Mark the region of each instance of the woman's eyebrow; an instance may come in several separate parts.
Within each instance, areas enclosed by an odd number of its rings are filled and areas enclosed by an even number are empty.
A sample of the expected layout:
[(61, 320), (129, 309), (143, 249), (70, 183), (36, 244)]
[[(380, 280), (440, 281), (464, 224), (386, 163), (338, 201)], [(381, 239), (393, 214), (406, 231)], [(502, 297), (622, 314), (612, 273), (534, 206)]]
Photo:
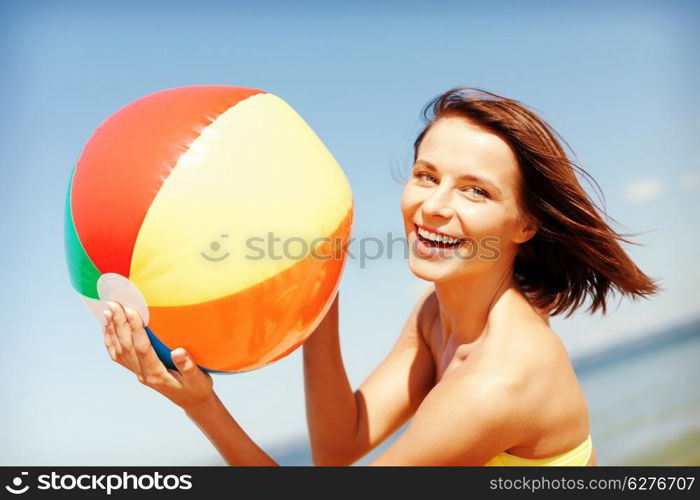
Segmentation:
[[(459, 177), (460, 180), (465, 180), (477, 182), (488, 186), (492, 188), (499, 195), (501, 195), (501, 191), (494, 183), (487, 179), (482, 177), (471, 174), (465, 174)], [(434, 172), (438, 171), (437, 167), (429, 161), (422, 159), (417, 159), (414, 164), (421, 164), (426, 168)]]

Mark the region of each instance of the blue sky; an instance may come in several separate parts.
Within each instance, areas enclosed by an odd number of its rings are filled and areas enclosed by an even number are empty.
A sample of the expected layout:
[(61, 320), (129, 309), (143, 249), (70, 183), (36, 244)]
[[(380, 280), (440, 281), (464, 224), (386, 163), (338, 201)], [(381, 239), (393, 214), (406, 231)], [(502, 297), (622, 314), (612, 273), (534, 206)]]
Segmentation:
[[(573, 355), (590, 352), (700, 314), (698, 210), (700, 206), (700, 72), (697, 61), (700, 9), (691, 2), (548, 2), (432, 3), (317, 3), (149, 2), (45, 2), (3, 2), (0, 8), (0, 59), (3, 112), (0, 116), (0, 210), (3, 272), (0, 306), (5, 323), (0, 354), (2, 463), (194, 464), (217, 463), (217, 454), (200, 433), (172, 403), (143, 387), (104, 353), (100, 329), (69, 286), (63, 251), (63, 199), (69, 174), (92, 130), (118, 108), (145, 94), (171, 87), (202, 84), (226, 84), (259, 88), (280, 95), (307, 120), (338, 160), (352, 184), (356, 208), (355, 237), (403, 234), (399, 203), (401, 186), (392, 179), (391, 170), (409, 168), (412, 143), (421, 126), (419, 111), (430, 98), (457, 84), (476, 86), (520, 100), (535, 109), (563, 135), (604, 191), (607, 210), (625, 232), (644, 232), (630, 252), (643, 270), (662, 279), (665, 292), (640, 304), (624, 301), (605, 318), (583, 314), (552, 323)], [(425, 283), (413, 276), (402, 258), (349, 263), (341, 285), (341, 336), (346, 365), (352, 383), (358, 385), (388, 351)], [(248, 374), (216, 378), (217, 391), (239, 422), (261, 445), (270, 446), (305, 435), (305, 423), (300, 350), (272, 366)]]

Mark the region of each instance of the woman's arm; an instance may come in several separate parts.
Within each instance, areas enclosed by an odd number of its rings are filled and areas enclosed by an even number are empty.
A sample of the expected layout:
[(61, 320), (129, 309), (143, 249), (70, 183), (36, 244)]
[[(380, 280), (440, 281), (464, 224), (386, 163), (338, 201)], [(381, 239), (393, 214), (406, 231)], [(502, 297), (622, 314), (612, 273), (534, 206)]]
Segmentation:
[(124, 309), (119, 303), (109, 303), (109, 310), (105, 311), (106, 324), (104, 328), (105, 345), (112, 360), (120, 364), (135, 374), (141, 383), (159, 392), (183, 409), (186, 413), (209, 439), (229, 465), (278, 465), (263, 450), (254, 443), (233, 418), (214, 392), (211, 376), (200, 369), (184, 349), (174, 349), (171, 355), (177, 370), (168, 370), (157, 356), (148, 338), (139, 315), (129, 308)]
[(279, 465), (253, 441), (238, 424), (225, 407), (216, 394), (212, 394), (211, 398), (204, 402), (184, 409), (189, 418), (197, 425), (219, 452), (228, 465), (247, 466), (274, 466)]
[[(434, 375), (432, 358), (418, 327), (425, 302), (432, 289), (418, 301), (392, 351), (354, 394), (351, 389), (343, 366), (339, 348), (337, 299), (326, 317), (304, 346), (304, 361), (307, 398), (307, 409), (314, 459), (317, 464), (351, 464), (386, 438), (412, 415), (432, 386)], [(111, 358), (136, 374), (139, 381), (164, 395), (180, 406), (203, 432), (230, 465), (277, 465), (274, 461), (250, 439), (226, 409), (213, 391), (211, 376), (199, 369), (183, 348), (174, 350), (171, 356), (178, 370), (167, 370), (153, 350), (138, 314), (113, 302), (106, 313), (105, 344)]]
[(338, 328), (338, 296), (322, 322), (304, 345), (304, 365), (307, 417), (314, 463), (318, 465), (349, 465), (356, 461), (380, 443), (396, 430), (412, 415), (432, 386), (434, 378), (434, 367), (429, 349), (420, 332), (419, 324), (424, 320), (426, 299), (433, 293), (432, 286), (419, 300), (410, 315), (395, 345), (384, 361), (377, 367), (357, 391), (353, 392), (347, 377), (341, 355)]
[(533, 412), (528, 402), (522, 395), (524, 391), (522, 381), (510, 379), (499, 372), (489, 372), (464, 366), (456, 369), (431, 391), (420, 406), (406, 431), (380, 456), (370, 466), (430, 466), (483, 465), (500, 452), (513, 446), (522, 440), (529, 427), (528, 412)]

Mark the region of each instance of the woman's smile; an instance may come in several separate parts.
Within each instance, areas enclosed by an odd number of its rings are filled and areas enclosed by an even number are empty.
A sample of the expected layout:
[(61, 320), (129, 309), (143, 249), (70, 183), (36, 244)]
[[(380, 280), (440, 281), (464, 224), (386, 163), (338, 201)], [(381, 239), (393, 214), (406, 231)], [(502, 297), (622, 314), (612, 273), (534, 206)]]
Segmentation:
[(472, 243), (466, 238), (460, 238), (442, 233), (418, 224), (414, 224), (414, 238), (411, 242), (412, 248), (415, 244), (416, 253), (419, 257), (427, 259), (432, 259), (436, 257), (449, 258), (455, 255), (459, 248), (468, 246)]
[(415, 224), (416, 229), (420, 237), (431, 242), (440, 243), (444, 244), (446, 246), (451, 246), (456, 245), (464, 241), (464, 238), (457, 236), (441, 232), (423, 225)]

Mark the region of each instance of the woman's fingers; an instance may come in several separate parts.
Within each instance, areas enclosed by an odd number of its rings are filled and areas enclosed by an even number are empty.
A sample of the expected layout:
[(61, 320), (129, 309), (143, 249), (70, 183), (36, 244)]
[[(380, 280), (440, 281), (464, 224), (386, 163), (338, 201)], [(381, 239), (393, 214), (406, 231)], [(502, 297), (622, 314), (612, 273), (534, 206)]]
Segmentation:
[[(121, 351), (121, 358), (131, 370), (138, 374), (139, 368), (139, 363), (135, 352), (134, 352), (131, 329), (121, 304), (109, 301), (108, 305), (112, 314), (112, 320), (116, 331), (116, 335)], [(120, 350), (117, 347), (117, 352)]]
[(153, 348), (146, 332), (140, 315), (130, 308), (125, 308), (125, 315), (131, 331), (134, 350), (140, 369), (138, 375), (140, 382), (157, 389), (166, 386), (176, 386), (176, 381), (168, 372), (163, 364), (158, 357)]
[(105, 309), (104, 314), (106, 323), (104, 327), (104, 331), (109, 337), (110, 342), (115, 353), (117, 360), (121, 358), (121, 347), (116, 336), (116, 332), (114, 326), (113, 320), (112, 313), (110, 309)]
[(110, 358), (114, 361), (121, 364), (120, 360), (117, 356), (115, 346), (113, 341), (112, 336), (109, 330), (110, 328), (111, 322), (108, 322), (103, 328), (104, 340), (104, 344), (108, 353)]
[(183, 348), (177, 348), (171, 352), (171, 357), (178, 371), (182, 376), (184, 380), (191, 379), (195, 374), (194, 370), (199, 368), (197, 367)]
[(107, 326), (104, 326), (103, 329), (104, 339), (104, 343), (107, 351), (110, 357), (113, 361), (117, 362), (116, 352), (109, 333), (107, 330)]
[(128, 369), (129, 368), (122, 359), (122, 352), (121, 347), (116, 336), (116, 333), (112, 319), (111, 311), (105, 309), (105, 315), (106, 323), (103, 328), (105, 347), (106, 347), (111, 359)]
[(206, 374), (197, 366), (187, 352), (182, 348), (177, 348), (171, 352), (171, 357), (179, 372), (181, 374), (183, 383), (188, 384), (201, 383), (203, 377), (206, 378)]

